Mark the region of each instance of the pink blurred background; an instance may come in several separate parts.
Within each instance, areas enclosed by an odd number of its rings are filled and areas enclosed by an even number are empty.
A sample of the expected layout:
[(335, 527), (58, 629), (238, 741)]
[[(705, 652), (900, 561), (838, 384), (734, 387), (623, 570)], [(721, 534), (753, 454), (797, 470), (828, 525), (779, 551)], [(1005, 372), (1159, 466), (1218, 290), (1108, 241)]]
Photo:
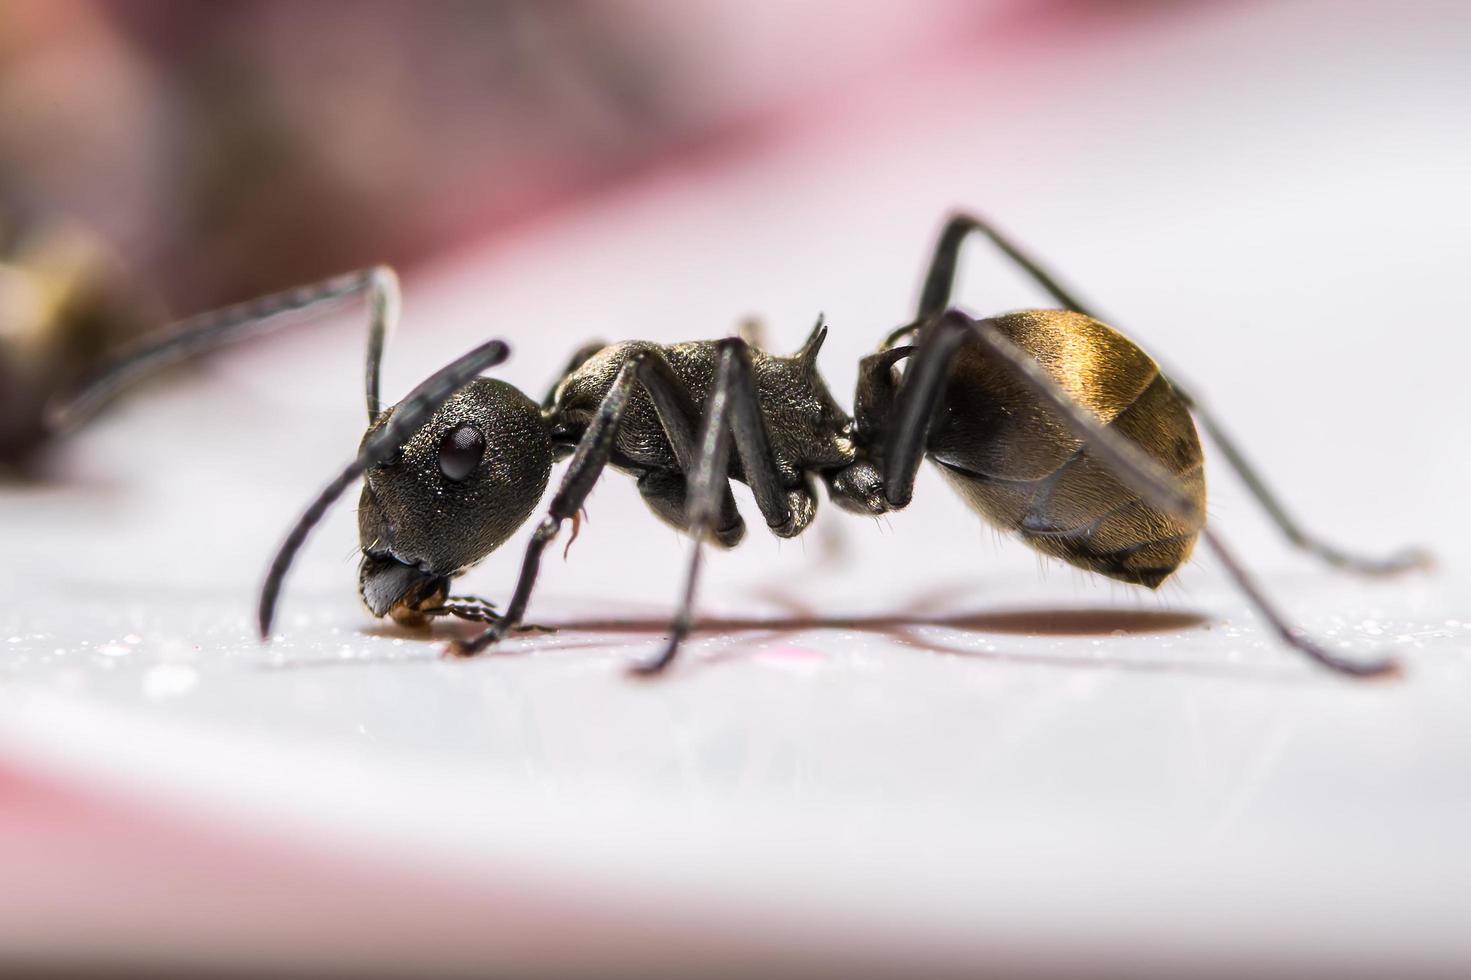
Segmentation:
[(669, 163), (727, 162), (811, 105), (886, 80), (901, 80), (908, 65), (981, 40), (1005, 6), (932, 0), (913, 4), (668, 4), (622, 0), (563, 3), (242, 2), (187, 5), (161, 0), (24, 0), (7, 4), (0, 30), (0, 211), (11, 268), (84, 282), (71, 306), (46, 319), (14, 297), (23, 287), (0, 279), (0, 305), (10, 337), (51, 331), (45, 345), (11, 343), (0, 351), (7, 391), (0, 399), (0, 460), (20, 458), (42, 437), (37, 405), (68, 385), (118, 339), (163, 320), (376, 262), (408, 267), (449, 247), (515, 229)]
[(628, 0), (540, 3), (255, 2), (196, 5), (143, 0), (96, 2), (10, 3), (0, 42), (0, 101), (6, 121), (0, 164), (7, 190), (28, 204), (61, 212), (95, 230), (175, 310), (194, 309), (375, 261), (407, 264), (457, 241), (502, 231), (681, 155), (686, 162), (728, 158), (813, 103), (883, 84), (901, 84), (908, 66), (979, 46), (1007, 12), (1007, 4), (933, 0), (910, 4), (666, 4)]

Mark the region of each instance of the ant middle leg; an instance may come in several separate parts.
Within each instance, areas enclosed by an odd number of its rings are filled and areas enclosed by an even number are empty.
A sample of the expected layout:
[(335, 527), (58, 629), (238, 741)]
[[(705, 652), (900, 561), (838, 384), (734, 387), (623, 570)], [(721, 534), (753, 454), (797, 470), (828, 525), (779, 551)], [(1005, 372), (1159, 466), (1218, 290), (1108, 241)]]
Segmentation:
[(746, 479), (769, 528), (780, 537), (793, 537), (807, 528), (815, 514), (815, 495), (805, 481), (794, 487), (783, 478), (771, 448), (754, 382), (748, 344), (737, 337), (720, 341), (716, 382), (707, 400), (697, 441), (699, 454), (688, 474), (688, 524), (692, 542), (683, 591), (667, 642), (658, 656), (633, 664), (632, 671), (645, 675), (658, 674), (674, 660), (680, 645), (690, 631), (705, 542), (714, 536), (720, 515), (722, 495), (728, 492), (730, 453), (733, 443)]
[[(1277, 528), (1292, 545), (1337, 568), (1365, 575), (1386, 575), (1430, 567), (1432, 558), (1423, 548), (1405, 548), (1387, 557), (1361, 556), (1345, 550), (1307, 531), (1291, 514), (1219, 420), (1193, 393), (1179, 383), (1173, 371), (1165, 370), (1167, 380), (1201, 424), (1229, 464)], [(1085, 305), (1051, 273), (990, 223), (970, 213), (954, 213), (948, 220), (936, 244), (927, 273), (915, 322), (892, 333), (884, 345), (889, 347), (949, 307), (957, 273), (960, 248), (971, 233), (983, 236), (1038, 284), (1059, 305), (1103, 322), (1111, 322)]]
[[(689, 477), (686, 470), (648, 470), (637, 478), (637, 487), (645, 503), (656, 516), (669, 525), (686, 534), (690, 532), (689, 516), (690, 508), (688, 499)], [(722, 498), (719, 517), (712, 535), (712, 542), (727, 550), (736, 546), (744, 539), (746, 527), (727, 482), (722, 488)]]

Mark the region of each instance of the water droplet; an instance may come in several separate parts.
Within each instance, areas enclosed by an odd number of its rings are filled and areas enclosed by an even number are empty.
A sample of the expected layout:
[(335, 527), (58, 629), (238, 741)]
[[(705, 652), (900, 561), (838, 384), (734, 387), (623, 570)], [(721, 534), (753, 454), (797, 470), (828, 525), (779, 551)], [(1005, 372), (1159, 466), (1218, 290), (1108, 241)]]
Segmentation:
[(115, 642), (111, 642), (98, 648), (98, 652), (103, 655), (109, 657), (120, 657), (127, 656), (131, 651), (128, 646)]

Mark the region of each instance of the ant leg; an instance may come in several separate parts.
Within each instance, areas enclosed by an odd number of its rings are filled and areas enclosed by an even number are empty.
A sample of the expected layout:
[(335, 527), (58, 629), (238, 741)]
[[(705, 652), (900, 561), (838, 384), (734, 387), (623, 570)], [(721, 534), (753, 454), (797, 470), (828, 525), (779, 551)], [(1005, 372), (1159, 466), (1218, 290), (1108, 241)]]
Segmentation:
[[(953, 309), (928, 326), (897, 394), (895, 426), (888, 431), (885, 490), (893, 507), (908, 504), (930, 421), (941, 395), (951, 357), (968, 338), (977, 341), (1054, 409), (1095, 458), (1107, 465), (1128, 487), (1153, 506), (1188, 520), (1203, 516), (1170, 476), (1131, 442), (1101, 424), (1053, 383), (1036, 361), (1007, 340), (986, 321), (976, 321)], [(1355, 675), (1380, 674), (1395, 668), (1394, 662), (1386, 657), (1363, 663), (1342, 660), (1320, 647), (1289, 624), (1212, 530), (1202, 527), (1202, 535), (1219, 557), (1240, 590), (1289, 645), (1328, 668)]]
[[(683, 533), (689, 533), (688, 473), (679, 469), (670, 470), (658, 469), (646, 471), (637, 478), (637, 488), (645, 503), (660, 520)], [(721, 514), (714, 538), (720, 547), (728, 549), (737, 546), (745, 537), (745, 525), (728, 483), (724, 488)]]
[(53, 431), (69, 431), (80, 425), (126, 388), (161, 369), (237, 341), (270, 333), (292, 321), (293, 316), (320, 309), (365, 291), (369, 294), (370, 317), (365, 376), (366, 400), (371, 423), (379, 414), (379, 373), (386, 337), (396, 323), (400, 307), (398, 279), (390, 267), (378, 266), (269, 295), (184, 319), (126, 344), (71, 395), (48, 406), (48, 423)]
[(912, 334), (927, 321), (940, 315), (950, 306), (957, 273), (960, 249), (965, 240), (973, 233), (982, 235), (1041, 286), (1061, 306), (1100, 320), (1059, 283), (1055, 277), (988, 223), (976, 216), (962, 212), (952, 214), (948, 219), (934, 248), (924, 282), (914, 321), (894, 331), (886, 337), (880, 349), (891, 347)]
[(577, 445), (570, 465), (549, 508), (548, 514), (534, 531), (524, 556), (515, 591), (504, 616), (497, 618), (490, 627), (469, 640), (451, 642), (451, 652), (463, 656), (473, 655), (498, 642), (520, 622), (525, 613), (539, 570), (542, 553), (559, 532), (562, 523), (577, 514), (612, 455), (616, 434), (638, 376), (639, 362), (632, 359), (623, 365)]
[(1395, 660), (1387, 656), (1365, 661), (1343, 659), (1325, 649), (1299, 629), (1289, 624), (1283, 615), (1268, 598), (1259, 585), (1238, 561), (1219, 536), (1210, 527), (1204, 527), (1201, 533), (1236, 585), (1258, 612), (1276, 631), (1285, 643), (1327, 668), (1353, 676), (1372, 676), (1399, 673), (1399, 666)]
[(485, 623), (493, 623), (501, 617), (495, 610), (495, 603), (477, 596), (447, 596), (439, 606), (425, 611), (432, 615), (449, 615), (462, 620)]
[[(1174, 372), (1165, 370), (1167, 380), (1220, 449), (1227, 462), (1247, 486), (1248, 490), (1291, 544), (1334, 567), (1361, 574), (1387, 575), (1430, 566), (1431, 556), (1421, 549), (1408, 548), (1386, 558), (1353, 555), (1309, 533), (1294, 519), (1213, 414), (1192, 393), (1176, 381)], [(970, 233), (981, 234), (1024, 271), (1061, 306), (1104, 322), (1109, 322), (1081, 302), (1051, 274), (994, 227), (974, 214), (958, 213), (950, 217), (936, 245), (922, 293), (916, 322), (892, 333), (884, 344), (890, 347), (927, 320), (941, 313), (949, 304), (954, 285), (960, 246)]]
[(577, 514), (613, 454), (617, 431), (635, 384), (640, 384), (649, 395), (678, 462), (683, 466), (691, 465), (695, 457), (695, 440), (691, 423), (691, 399), (666, 362), (656, 355), (641, 352), (626, 360), (581, 437), (547, 515), (534, 532), (525, 554), (514, 594), (504, 615), (476, 637), (451, 644), (452, 652), (469, 657), (502, 640), (508, 632), (521, 625), (539, 570), (542, 553), (559, 532), (562, 523)]
[(746, 479), (770, 528), (781, 537), (796, 536), (809, 525), (815, 513), (815, 500), (806, 486), (794, 489), (786, 487), (770, 446), (755, 387), (747, 342), (737, 338), (728, 338), (718, 343), (720, 355), (715, 384), (706, 402), (698, 440), (699, 455), (688, 475), (688, 522), (692, 545), (682, 597), (666, 645), (656, 657), (636, 663), (632, 668), (637, 674), (657, 674), (670, 664), (690, 629), (705, 541), (714, 535), (721, 510), (722, 491), (728, 491), (730, 448), (733, 441)]
[(1429, 551), (1414, 547), (1404, 548), (1384, 558), (1351, 554), (1305, 530), (1289, 512), (1215, 417), (1201, 405), (1194, 395), (1182, 387), (1170, 377), (1170, 385), (1198, 420), (1252, 495), (1291, 544), (1330, 565), (1357, 574), (1381, 576), (1397, 574), (1416, 569), (1429, 569), (1434, 563)]
[(1008, 258), (1024, 271), (1061, 306), (1097, 319), (1102, 319), (1091, 312), (1052, 275), (995, 228), (977, 216), (965, 213), (955, 213), (950, 216), (935, 246), (919, 302), (916, 320), (917, 324), (940, 315), (949, 307), (956, 277), (960, 247), (972, 232), (984, 236)]
[(709, 399), (699, 435), (700, 454), (693, 470), (688, 473), (688, 504), (687, 521), (692, 541), (682, 596), (664, 648), (655, 657), (632, 664), (630, 668), (635, 674), (651, 675), (661, 672), (671, 663), (691, 626), (693, 605), (702, 563), (704, 540), (713, 533), (722, 488), (728, 489), (729, 442), (730, 434), (723, 417), (729, 394), (723, 373)]
[[(432, 616), (451, 616), (464, 621), (491, 624), (498, 622), (501, 618), (494, 603), (481, 597), (470, 595), (468, 596), (447, 596), (438, 607), (424, 610), (425, 614)], [(513, 628), (519, 632), (556, 632), (554, 627), (522, 623)]]
[[(731, 432), (746, 481), (770, 530), (779, 537), (794, 537), (806, 529), (815, 515), (815, 499), (805, 481), (795, 486), (782, 474), (771, 446), (755, 385), (749, 345), (739, 338), (727, 338), (717, 343), (720, 356), (714, 393), (725, 387), (725, 400), (719, 411)], [(725, 470), (718, 470), (719, 485), (724, 485)], [(713, 416), (711, 405), (707, 403), (706, 416)], [(702, 440), (701, 451), (710, 447)], [(692, 480), (697, 490), (700, 483)]]

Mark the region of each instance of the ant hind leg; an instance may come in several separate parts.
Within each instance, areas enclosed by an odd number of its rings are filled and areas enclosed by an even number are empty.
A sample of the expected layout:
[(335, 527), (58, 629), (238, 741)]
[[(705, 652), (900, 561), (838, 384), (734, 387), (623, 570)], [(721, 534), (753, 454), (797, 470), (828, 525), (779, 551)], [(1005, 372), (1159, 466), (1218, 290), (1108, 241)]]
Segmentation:
[(1418, 548), (1404, 548), (1386, 557), (1358, 555), (1348, 552), (1306, 531), (1288, 511), (1216, 418), (1203, 407), (1192, 394), (1171, 380), (1171, 385), (1221, 451), (1223, 456), (1282, 534), (1291, 544), (1336, 568), (1361, 575), (1384, 576), (1432, 567), (1433, 559), (1428, 551)]
[[(1157, 509), (1186, 518), (1200, 518), (1199, 507), (1178, 483), (1132, 442), (1102, 424), (1055, 385), (1035, 360), (1012, 344), (986, 321), (976, 321), (953, 309), (928, 325), (897, 394), (893, 420), (885, 436), (885, 493), (891, 506), (900, 507), (909, 503), (917, 469), (922, 459), (930, 422), (938, 407), (954, 354), (967, 339), (979, 343), (1018, 380), (1027, 384), (1088, 447), (1091, 456), (1105, 464), (1133, 491)], [(1243, 594), (1289, 645), (1323, 666), (1345, 674), (1364, 676), (1392, 673), (1397, 664), (1386, 657), (1365, 661), (1342, 660), (1291, 626), (1216, 533), (1204, 525), (1200, 532)]]
[[(1214, 415), (1204, 408), (1192, 393), (1175, 381), (1173, 372), (1165, 370), (1166, 377), (1265, 512), (1291, 544), (1336, 568), (1365, 575), (1387, 575), (1431, 567), (1432, 557), (1423, 549), (1407, 548), (1385, 558), (1355, 555), (1307, 532), (1287, 510)], [(890, 347), (923, 323), (941, 314), (950, 304), (955, 282), (961, 245), (972, 233), (983, 236), (1038, 284), (1060, 306), (1104, 322), (1112, 322), (1086, 306), (1049, 271), (988, 222), (974, 214), (955, 213), (948, 219), (932, 254), (915, 322), (892, 333), (885, 344)]]
[(979, 343), (996, 363), (1033, 392), (1089, 450), (1098, 461), (1109, 466), (1116, 476), (1147, 504), (1187, 521), (1200, 518), (1200, 504), (1175, 478), (1131, 440), (1119, 434), (1073, 400), (1049, 375), (1038, 361), (1010, 341), (990, 320), (977, 321), (960, 311), (952, 310), (926, 324), (898, 391), (884, 437), (884, 491), (888, 504), (896, 510), (909, 505), (918, 469), (924, 457), (931, 423), (939, 408), (954, 358), (965, 343)]
[(674, 659), (682, 642), (690, 631), (705, 542), (714, 536), (722, 516), (722, 500), (728, 491), (730, 451), (733, 442), (745, 476), (770, 530), (783, 537), (796, 536), (810, 524), (816, 503), (808, 487), (789, 488), (784, 485), (770, 446), (755, 388), (747, 342), (736, 337), (720, 341), (716, 383), (707, 399), (696, 443), (698, 454), (687, 472), (687, 523), (692, 542), (683, 591), (667, 642), (659, 654), (631, 666), (634, 673), (648, 676), (663, 671)]
[(1354, 676), (1372, 676), (1393, 675), (1399, 673), (1399, 665), (1394, 659), (1384, 656), (1362, 661), (1341, 658), (1327, 650), (1297, 627), (1291, 625), (1215, 532), (1208, 526), (1200, 533), (1236, 585), (1257, 611), (1274, 629), (1285, 643), (1327, 668)]

